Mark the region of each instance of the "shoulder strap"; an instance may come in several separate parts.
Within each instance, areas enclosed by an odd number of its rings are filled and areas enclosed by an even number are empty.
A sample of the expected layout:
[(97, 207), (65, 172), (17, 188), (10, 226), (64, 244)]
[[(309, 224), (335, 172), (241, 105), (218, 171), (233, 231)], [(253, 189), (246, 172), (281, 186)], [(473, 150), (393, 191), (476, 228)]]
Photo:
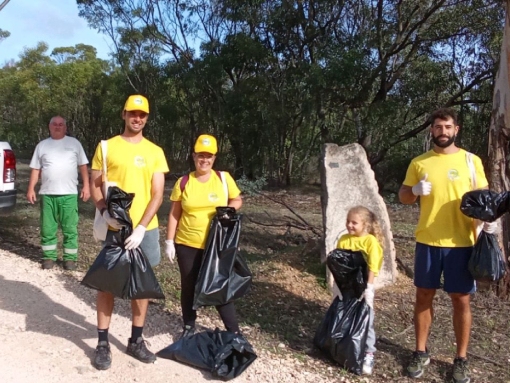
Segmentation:
[[(477, 188), (476, 172), (473, 160), (473, 154), (469, 152), (466, 152), (466, 158), (467, 164), (469, 168), (471, 177), (472, 190), (476, 190)], [(473, 219), (473, 229), (475, 241), (477, 239), (482, 229), (481, 221), (477, 220), (478, 219)]]
[(475, 167), (473, 161), (473, 154), (469, 152), (466, 152), (466, 159), (469, 170), (470, 171), (471, 181), (472, 190), (476, 190), (477, 188), (476, 172)]
[(226, 207), (228, 204), (229, 197), (228, 194), (228, 186), (226, 180), (226, 176), (225, 178), (224, 172), (219, 171), (215, 171), (219, 178), (221, 179), (224, 193), (226, 201), (225, 204)]
[(185, 174), (181, 179), (180, 183), (180, 187), (181, 193), (183, 193), (186, 185), (189, 180), (189, 174)]
[(103, 180), (103, 182), (107, 182), (108, 181), (107, 176), (107, 164), (106, 160), (107, 156), (107, 141), (105, 140), (101, 140), (102, 160)]
[[(227, 201), (225, 205), (225, 207), (228, 203), (228, 186), (223, 172), (215, 170), (216, 175), (219, 177), (222, 182), (223, 188), (224, 193)], [(185, 187), (189, 180), (189, 174), (187, 174), (182, 177), (179, 186), (182, 194), (184, 191)]]

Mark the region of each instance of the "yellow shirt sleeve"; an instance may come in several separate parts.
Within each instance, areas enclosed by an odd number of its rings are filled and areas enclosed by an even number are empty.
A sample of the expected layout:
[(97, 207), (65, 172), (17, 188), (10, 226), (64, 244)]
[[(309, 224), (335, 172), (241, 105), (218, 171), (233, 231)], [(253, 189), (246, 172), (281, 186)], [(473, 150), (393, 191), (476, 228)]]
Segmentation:
[(170, 200), (173, 201), (181, 201), (182, 197), (182, 193), (180, 187), (181, 181), (183, 177), (180, 177), (176, 182), (172, 190), (172, 192), (170, 196)]
[(483, 189), (488, 187), (488, 182), (486, 178), (483, 165), (481, 160), (478, 156), (474, 155), (473, 156), (473, 163), (475, 168), (476, 178), (476, 185), (478, 189)]
[(167, 163), (166, 158), (162, 149), (163, 148), (157, 147), (156, 159), (153, 171), (153, 173), (165, 173), (169, 172), (169, 167)]
[(407, 170), (405, 178), (403, 182), (403, 185), (412, 187), (412, 186), (416, 185), (419, 181), (418, 176), (418, 174), (415, 161), (411, 161), (411, 162)]
[(383, 257), (383, 251), (381, 246), (377, 240), (374, 236), (369, 236), (366, 246), (366, 260), (368, 265), (368, 269), (373, 272), (376, 277), (382, 267)]
[(228, 198), (231, 199), (237, 198), (241, 193), (241, 192), (232, 176), (231, 176), (229, 172), (223, 172), (227, 184), (228, 192)]
[(94, 170), (102, 170), (102, 156), (101, 143), (99, 143), (96, 148), (91, 164), (91, 169)]

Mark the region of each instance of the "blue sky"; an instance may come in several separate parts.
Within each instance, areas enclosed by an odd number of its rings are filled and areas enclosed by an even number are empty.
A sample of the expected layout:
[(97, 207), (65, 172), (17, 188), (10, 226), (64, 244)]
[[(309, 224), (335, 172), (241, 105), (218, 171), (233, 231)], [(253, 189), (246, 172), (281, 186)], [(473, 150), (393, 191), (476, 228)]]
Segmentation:
[(75, 0), (11, 0), (0, 13), (0, 29), (9, 31), (12, 35), (0, 43), (0, 65), (11, 59), (17, 60), (24, 47), (34, 48), (40, 40), (46, 42), (49, 46), (48, 55), (55, 47), (73, 46), (79, 43), (91, 45), (97, 49), (98, 57), (107, 59), (111, 44), (109, 38), (89, 28), (86, 21), (78, 16), (78, 8)]

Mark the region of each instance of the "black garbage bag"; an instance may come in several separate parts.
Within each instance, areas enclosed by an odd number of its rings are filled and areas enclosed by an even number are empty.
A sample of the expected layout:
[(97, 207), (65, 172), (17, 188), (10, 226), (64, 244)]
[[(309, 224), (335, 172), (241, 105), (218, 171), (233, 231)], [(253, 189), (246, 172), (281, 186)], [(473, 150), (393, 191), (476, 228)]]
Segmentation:
[(347, 370), (361, 376), (370, 319), (370, 308), (364, 300), (353, 299), (341, 300), (337, 296), (329, 308), (322, 322), (316, 332), (314, 339), (314, 344), (328, 356)]
[(482, 190), (476, 190), (468, 192), (463, 195), (460, 208), (463, 213), (467, 216), (487, 222), (492, 222), (494, 221), (510, 210), (510, 193), (505, 191), (506, 192), (499, 193), (486, 189)]
[(250, 288), (252, 280), (252, 275), (246, 262), (241, 255), (239, 249), (239, 243), (242, 215), (236, 213), (234, 208), (226, 207), (217, 207), (217, 212), (211, 223), (210, 230), (207, 239), (201, 266), (195, 287), (195, 291), (193, 309), (197, 309), (203, 306), (216, 306), (226, 304), (247, 294)]
[(124, 299), (164, 299), (164, 295), (153, 271), (145, 255), (140, 247), (130, 250), (124, 248), (125, 239), (131, 235), (133, 228), (129, 213), (134, 194), (125, 192), (117, 187), (109, 187), (107, 197), (107, 204), (110, 215), (115, 218), (123, 225), (122, 229), (114, 234), (113, 241), (104, 247), (94, 261), (81, 283), (86, 286), (98, 290), (111, 293), (115, 296)]
[(468, 269), (475, 280), (479, 281), (492, 282), (497, 281), (504, 277), (506, 270), (505, 261), (496, 236), (482, 231), (479, 235), (468, 263)]
[(251, 345), (242, 335), (227, 331), (219, 331), (217, 328), (214, 332), (208, 331), (195, 334), (189, 337), (183, 338), (156, 353), (158, 357), (175, 360), (198, 368), (207, 370), (211, 372), (213, 376), (225, 381), (230, 380), (238, 376), (248, 368), (249, 366), (257, 357)]
[(363, 255), (360, 251), (355, 251), (340, 249), (335, 249), (329, 253), (326, 262), (327, 265), (332, 274), (335, 281), (344, 298), (360, 298), (367, 286), (368, 272), (368, 267), (365, 259)]

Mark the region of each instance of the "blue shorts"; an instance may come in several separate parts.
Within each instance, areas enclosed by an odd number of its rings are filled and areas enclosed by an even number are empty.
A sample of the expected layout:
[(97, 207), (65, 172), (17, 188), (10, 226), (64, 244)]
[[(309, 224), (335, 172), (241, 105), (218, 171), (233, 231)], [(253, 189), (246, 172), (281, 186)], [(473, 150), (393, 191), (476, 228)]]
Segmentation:
[[(152, 267), (156, 266), (160, 263), (161, 259), (161, 253), (159, 241), (159, 228), (154, 228), (156, 229), (147, 230), (141, 243), (140, 247), (147, 258), (147, 259)], [(103, 243), (103, 245), (115, 242), (114, 236), (115, 232), (110, 230), (108, 230), (106, 239)]]
[(416, 287), (430, 289), (439, 289), (441, 286), (441, 276), (443, 273), (444, 281), (444, 291), (448, 293), (457, 293), (470, 294), (476, 292), (476, 287), (475, 282), (468, 269), (468, 265), (469, 259), (474, 247), (465, 247), (451, 248), (431, 246), (420, 243), (416, 243), (415, 258), (415, 270), (414, 283)]

